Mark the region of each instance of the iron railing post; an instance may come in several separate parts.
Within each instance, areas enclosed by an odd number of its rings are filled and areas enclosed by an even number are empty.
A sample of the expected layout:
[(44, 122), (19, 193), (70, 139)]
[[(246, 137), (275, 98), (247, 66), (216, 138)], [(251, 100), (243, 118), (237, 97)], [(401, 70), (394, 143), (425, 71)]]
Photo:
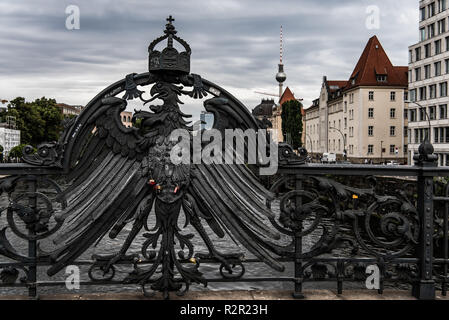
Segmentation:
[[(28, 257), (32, 259), (32, 263), (29, 267), (27, 276), (28, 292), (30, 298), (37, 298), (37, 287), (36, 283), (37, 279), (37, 240), (28, 240)], [(37, 210), (37, 201), (36, 194), (37, 188), (36, 177), (31, 175), (29, 182), (29, 192), (30, 194), (29, 205), (36, 216)], [(35, 236), (35, 232), (34, 227), (28, 228), (28, 233), (31, 237)]]
[(418, 192), (417, 207), (420, 220), (420, 235), (418, 248), (419, 266), (419, 281), (414, 284), (413, 289), (413, 294), (416, 298), (424, 300), (430, 300), (435, 299), (435, 282), (433, 278), (433, 244), (434, 226), (433, 191), (434, 185), (433, 176), (425, 175), (423, 169), (437, 166), (436, 162), (437, 156), (433, 154), (434, 149), (427, 138), (419, 147), (419, 154), (414, 157), (415, 163), (420, 169), (418, 177)]
[[(303, 226), (303, 222), (300, 220), (298, 229), (293, 231), (295, 231), (295, 250), (294, 275), (295, 279), (294, 284), (294, 291), (292, 295), (296, 299), (304, 299), (305, 297), (302, 291), (303, 277), (304, 277), (303, 273), (302, 256), (302, 236), (301, 234)], [(302, 190), (303, 185), (302, 184), (303, 175), (296, 175), (295, 186), (296, 190)], [(295, 207), (298, 208), (302, 205), (302, 196), (297, 196), (295, 200)]]

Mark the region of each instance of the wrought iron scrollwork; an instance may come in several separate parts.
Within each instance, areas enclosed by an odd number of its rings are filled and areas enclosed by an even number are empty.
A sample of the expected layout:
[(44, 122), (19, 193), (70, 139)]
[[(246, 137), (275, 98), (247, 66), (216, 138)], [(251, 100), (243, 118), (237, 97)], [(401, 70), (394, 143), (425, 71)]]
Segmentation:
[[(56, 209), (54, 204), (58, 204), (57, 210), (62, 210), (66, 207), (66, 202), (63, 198), (55, 199), (50, 199), (47, 193), (50, 191), (53, 195), (61, 194), (62, 190), (58, 184), (53, 180), (45, 177), (27, 176), (24, 177), (16, 176), (3, 178), (0, 184), (0, 189), (4, 192), (8, 192), (9, 203), (8, 207), (3, 209), (0, 215), (6, 211), (7, 226), (0, 231), (0, 253), (16, 261), (31, 262), (30, 258), (22, 255), (15, 250), (14, 247), (7, 238), (6, 232), (9, 228), (16, 236), (27, 241), (35, 241), (45, 239), (58, 231), (62, 223), (55, 220)], [(37, 258), (44, 261), (50, 257), (41, 250)], [(19, 185), (29, 191), (15, 192)], [(40, 193), (38, 188), (41, 184), (45, 187), (46, 191)]]
[[(303, 281), (337, 281), (340, 292), (344, 280), (361, 281), (366, 278), (365, 270), (368, 263), (379, 266), (382, 283), (387, 280), (412, 282), (419, 278), (423, 289), (436, 277), (445, 285), (447, 281), (448, 209), (444, 215), (433, 213), (432, 170), (423, 176), (424, 167), (431, 168), (434, 157), (430, 143), (424, 143), (417, 158), (419, 167), (406, 169), (417, 177), (421, 184), (416, 191), (416, 182), (391, 182), (353, 171), (358, 180), (347, 180), (349, 165), (321, 171), (305, 163), (308, 157), (306, 149), (293, 150), (289, 144), (279, 143), (279, 180), (267, 191), (247, 165), (235, 164), (174, 163), (170, 157), (178, 142), (171, 138), (171, 132), (183, 128), (190, 143), (194, 137), (188, 115), (181, 110), (184, 98), (202, 99), (211, 95), (203, 104), (205, 110), (214, 116), (213, 128), (223, 133), (226, 129), (255, 130), (270, 128), (269, 122), (256, 120), (243, 105), (227, 91), (198, 75), (189, 73), (191, 49), (185, 41), (179, 38), (170, 18), (163, 35), (149, 45), (149, 73), (133, 74), (107, 88), (90, 102), (78, 117), (65, 124), (65, 129), (60, 141), (39, 145), (36, 152), (28, 145), (24, 150), (24, 162), (34, 167), (39, 176), (27, 174), (0, 179), (0, 191), (8, 195), (9, 205), (0, 212), (7, 226), (0, 230), (0, 254), (15, 262), (13, 267), (0, 264), (0, 281), (9, 284), (23, 282), (31, 288), (36, 286), (36, 268), (38, 264), (48, 266), (47, 275), (53, 276), (67, 266), (76, 263), (79, 257), (106, 235), (113, 239), (125, 233), (124, 243), (117, 253), (106, 255), (95, 254), (87, 272), (92, 283), (131, 283), (140, 285), (145, 295), (160, 291), (166, 299), (172, 291), (183, 296), (192, 284), (207, 285), (209, 280), (203, 271), (204, 264), (215, 264), (219, 282), (244, 281), (248, 270), (246, 254), (251, 254), (253, 262), (265, 264), (278, 272), (283, 272), (287, 263), (295, 264), (295, 275), (291, 279), (299, 292)], [(127, 107), (127, 102), (136, 99), (150, 110), (136, 111), (133, 117), (134, 127), (127, 128), (120, 122), (120, 115)], [(215, 238), (227, 238), (243, 247), (238, 253), (221, 252), (216, 246)], [(432, 240), (443, 243), (447, 254), (438, 260), (439, 269), (432, 270)], [(33, 254), (24, 255), (8, 240), (8, 231), (27, 242)], [(64, 190), (53, 180), (37, 169), (50, 171), (54, 168), (70, 182)], [(128, 252), (137, 237), (143, 238), (140, 254)], [(47, 252), (39, 246), (43, 239), (50, 239), (56, 247)], [(207, 252), (198, 252), (194, 245), (195, 236), (202, 241)], [(156, 44), (167, 39), (167, 47), (160, 52), (155, 49)], [(173, 46), (173, 41), (178, 41), (187, 50), (179, 53)], [(124, 279), (119, 279), (121, 265), (129, 266)], [(362, 168), (374, 173), (388, 171), (383, 168)], [(148, 226), (152, 216), (155, 221), (154, 229)], [(46, 192), (39, 189), (39, 184), (46, 184)], [(178, 225), (184, 214), (185, 226)], [(195, 233), (184, 231), (190, 226)], [(196, 154), (188, 147), (191, 157)]]

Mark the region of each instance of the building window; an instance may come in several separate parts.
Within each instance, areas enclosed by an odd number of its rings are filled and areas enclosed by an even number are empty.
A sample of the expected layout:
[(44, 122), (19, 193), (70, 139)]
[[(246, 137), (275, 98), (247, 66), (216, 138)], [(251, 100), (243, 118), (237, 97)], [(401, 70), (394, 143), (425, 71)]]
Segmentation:
[(425, 54), (425, 58), (427, 58), (431, 57), (431, 44), (429, 44), (431, 43), (427, 44), (424, 46)]
[(390, 118), (394, 119), (395, 117), (396, 119), (396, 110), (395, 108), (391, 108), (390, 111)]
[(373, 126), (369, 126), (368, 129), (368, 136), (373, 136), (373, 132), (374, 128)]
[(395, 130), (395, 126), (390, 126), (390, 136), (395, 136), (396, 134)]
[(441, 62), (439, 62), (441, 61), (437, 62), (434, 64), (435, 72), (435, 76), (440, 76), (441, 74)]
[(395, 150), (396, 152), (395, 148), (396, 150), (395, 145), (390, 145), (390, 154), (393, 154), (391, 155), (395, 154)]
[(428, 10), (428, 17), (431, 17), (435, 15), (436, 14), (435, 7), (435, 2), (434, 2), (430, 4), (429, 3)]
[(424, 7), (420, 9), (420, 22), (425, 20), (426, 18), (426, 8)]
[(410, 98), (411, 102), (416, 102), (417, 100), (417, 89), (413, 89), (411, 90), (410, 91)]
[(354, 94), (352, 93), (350, 94), (349, 95), (349, 102), (351, 105), (354, 101)]
[(421, 87), (420, 89), (419, 87), (419, 92), (420, 96), (419, 99), (422, 100), (426, 100), (427, 98), (427, 92), (426, 87)]
[(429, 65), (425, 65), (424, 67), (425, 75), (425, 79), (429, 79), (431, 76), (431, 66)]
[(435, 23), (431, 23), (433, 24), (428, 25), (427, 30), (427, 35), (428, 39), (433, 38), (435, 35)]
[(447, 95), (447, 82), (442, 82), (444, 83), (440, 83), (440, 97), (446, 97)]
[(428, 116), (430, 120), (436, 120), (437, 118), (437, 107), (435, 106), (431, 106), (429, 107)]
[(396, 92), (391, 92), (390, 95), (390, 101), (395, 101), (396, 99)]
[(438, 12), (442, 12), (442, 11), (446, 10), (446, 0), (438, 0)]
[(374, 145), (368, 145), (368, 154), (371, 154), (369, 155), (373, 154), (374, 150)]
[(429, 98), (431, 99), (435, 99), (436, 97), (436, 85), (430, 85), (429, 88)]
[(368, 118), (370, 118), (370, 119), (374, 118), (374, 108), (369, 108), (368, 111)]
[[(425, 28), (420, 28), (420, 40), (421, 42), (426, 40), (426, 32)], [(420, 59), (420, 57), (419, 59), (417, 55), (417, 61), (421, 60)]]
[(439, 108), (439, 118), (442, 119), (447, 119), (447, 106), (445, 103), (444, 105), (440, 105)]
[[(415, 81), (420, 81), (421, 79), (421, 68), (419, 67), (420, 68), (415, 68)], [(449, 60), (448, 58), (448, 62), (449, 64)]]
[(372, 101), (374, 100), (374, 93), (375, 92), (371, 91), (369, 93), (369, 100)]
[(445, 32), (446, 30), (445, 31), (446, 24), (445, 19), (441, 19), (443, 20), (438, 21), (438, 34), (441, 34)]
[(385, 75), (377, 75), (377, 82), (387, 82), (387, 76)]
[[(419, 47), (417, 48), (415, 48), (415, 52), (416, 60), (417, 61), (421, 60), (421, 48)], [(423, 39), (422, 41), (424, 41)], [(425, 30), (424, 31), (425, 33)]]
[(426, 118), (426, 113), (424, 108), (420, 108), (419, 111), (419, 121), (424, 121), (428, 120)]
[(435, 55), (437, 55), (441, 53), (441, 40), (437, 40), (436, 42), (435, 40)]

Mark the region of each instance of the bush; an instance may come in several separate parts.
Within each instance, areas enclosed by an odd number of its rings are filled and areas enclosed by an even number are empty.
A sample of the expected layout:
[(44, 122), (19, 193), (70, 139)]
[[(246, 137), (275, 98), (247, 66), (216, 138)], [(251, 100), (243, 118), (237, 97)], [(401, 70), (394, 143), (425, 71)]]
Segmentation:
[[(23, 156), (23, 148), (27, 145), (25, 144), (20, 144), (20, 145), (13, 147), (10, 151), (8, 155), (11, 158), (22, 158)], [(36, 150), (34, 147), (34, 152), (36, 152)]]

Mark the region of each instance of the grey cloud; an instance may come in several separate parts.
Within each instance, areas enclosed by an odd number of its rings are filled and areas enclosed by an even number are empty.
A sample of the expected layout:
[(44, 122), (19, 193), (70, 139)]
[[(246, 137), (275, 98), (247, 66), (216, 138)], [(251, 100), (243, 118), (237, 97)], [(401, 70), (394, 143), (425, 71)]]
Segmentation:
[[(323, 74), (335, 79), (347, 79), (370, 36), (377, 34), (394, 64), (407, 65), (407, 47), (417, 41), (418, 29), (418, 1), (402, 0), (295, 0), (273, 1), (263, 0), (161, 1), (122, 1), (108, 0), (86, 1), (61, 1), (1, 0), (0, 9), (0, 98), (11, 99), (19, 95), (32, 99), (42, 96), (53, 97), (64, 103), (85, 104), (100, 90), (131, 72), (146, 72), (147, 47), (150, 41), (162, 33), (167, 15), (172, 14), (180, 36), (189, 42), (193, 50), (191, 70), (222, 86), (239, 98), (251, 109), (259, 102), (262, 96), (255, 94), (255, 90), (277, 93), (277, 85), (274, 79), (279, 58), (279, 27), (283, 24), (285, 41), (284, 63), (288, 78), (286, 83), (308, 106), (318, 94)], [(81, 29), (72, 31), (65, 30), (65, 8), (71, 4), (79, 5), (81, 12)], [(381, 30), (365, 29), (366, 9), (368, 5), (378, 5), (381, 11)], [(202, 107), (198, 103), (188, 102), (183, 108), (197, 117)]]

